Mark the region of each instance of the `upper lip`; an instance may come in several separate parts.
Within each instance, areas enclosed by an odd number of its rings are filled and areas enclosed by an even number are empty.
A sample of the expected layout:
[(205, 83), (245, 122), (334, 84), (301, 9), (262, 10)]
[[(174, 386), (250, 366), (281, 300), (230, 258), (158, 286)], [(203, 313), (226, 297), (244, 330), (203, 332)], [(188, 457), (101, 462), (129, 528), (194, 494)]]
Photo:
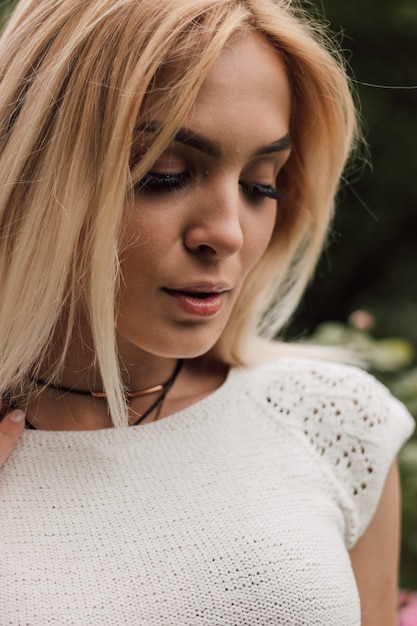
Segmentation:
[(183, 285), (172, 287), (164, 287), (165, 290), (170, 291), (193, 293), (220, 293), (230, 291), (231, 287), (225, 283), (209, 283), (201, 282), (203, 283), (198, 283)]

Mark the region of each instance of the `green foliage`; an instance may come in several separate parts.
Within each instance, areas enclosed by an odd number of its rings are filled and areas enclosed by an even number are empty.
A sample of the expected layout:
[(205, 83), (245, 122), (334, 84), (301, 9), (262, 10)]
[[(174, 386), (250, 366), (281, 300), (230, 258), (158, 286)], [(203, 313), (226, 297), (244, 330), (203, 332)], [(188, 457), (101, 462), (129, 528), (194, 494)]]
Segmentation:
[(0, 27), (2, 27), (7, 19), (8, 16), (13, 7), (16, 3), (16, 0), (4, 0), (0, 2)]
[(343, 48), (360, 98), (365, 138), (368, 144), (370, 165), (360, 159), (356, 161), (356, 172), (347, 174), (348, 182), (342, 188), (332, 232), (316, 278), (289, 332), (290, 336), (307, 334), (325, 320), (346, 320), (352, 310), (364, 308), (372, 312), (377, 320), (376, 335), (381, 337), (395, 334), (397, 328), (401, 328), (401, 334), (417, 347), (417, 285), (414, 275), (417, 259), (415, 236), (417, 229), (417, 187), (414, 180), (417, 167), (417, 89), (407, 88), (417, 85), (417, 74), (413, 60), (417, 58), (417, 3), (413, 0), (367, 0), (366, 8), (361, 0), (315, 0), (316, 9), (325, 15)]

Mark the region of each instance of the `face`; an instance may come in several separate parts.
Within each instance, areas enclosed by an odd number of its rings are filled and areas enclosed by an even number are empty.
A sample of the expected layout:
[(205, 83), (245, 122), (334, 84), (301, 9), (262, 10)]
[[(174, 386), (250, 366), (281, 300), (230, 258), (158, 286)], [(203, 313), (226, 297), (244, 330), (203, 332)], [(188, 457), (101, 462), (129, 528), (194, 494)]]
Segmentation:
[[(190, 112), (172, 144), (158, 160), (137, 187), (133, 203), (126, 206), (125, 227), (121, 250), (121, 266), (122, 278), (117, 326), (119, 350), (138, 350), (160, 356), (192, 358), (205, 353), (213, 346), (221, 334), (247, 275), (264, 253), (271, 238), (280, 201), (280, 191), (276, 186), (276, 179), (289, 154), (290, 89), (283, 65), (277, 54), (261, 36), (253, 34), (228, 46), (220, 55), (207, 77)], [(156, 115), (151, 121), (155, 126), (162, 120)]]

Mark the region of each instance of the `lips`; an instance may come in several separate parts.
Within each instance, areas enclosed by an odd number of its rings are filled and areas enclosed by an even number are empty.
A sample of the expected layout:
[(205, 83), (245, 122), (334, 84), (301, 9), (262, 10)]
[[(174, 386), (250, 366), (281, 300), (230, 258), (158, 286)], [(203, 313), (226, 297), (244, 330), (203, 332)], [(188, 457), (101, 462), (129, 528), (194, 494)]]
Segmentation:
[(188, 286), (173, 289), (164, 287), (163, 291), (185, 312), (193, 316), (200, 317), (210, 317), (216, 315), (221, 309), (224, 303), (226, 294), (231, 289), (225, 285), (200, 284), (196, 285)]
[(231, 287), (226, 284), (218, 283), (198, 283), (194, 284), (184, 285), (168, 288), (165, 288), (165, 290), (170, 291), (187, 292), (192, 294), (206, 293), (220, 293), (230, 291)]

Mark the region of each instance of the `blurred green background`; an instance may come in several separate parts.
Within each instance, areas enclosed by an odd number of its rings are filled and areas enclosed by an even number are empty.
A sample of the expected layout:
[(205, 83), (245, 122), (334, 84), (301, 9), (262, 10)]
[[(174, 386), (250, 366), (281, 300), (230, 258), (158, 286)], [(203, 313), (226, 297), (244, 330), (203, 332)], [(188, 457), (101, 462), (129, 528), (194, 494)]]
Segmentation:
[[(362, 115), (364, 136), (368, 146), (358, 158), (340, 193), (337, 212), (331, 233), (317, 273), (299, 310), (287, 331), (287, 338), (306, 338), (317, 343), (352, 346), (361, 352), (369, 362), (371, 371), (389, 387), (408, 407), (417, 420), (417, 61), (417, 0), (341, 0), (312, 0), (306, 7), (327, 21), (343, 50), (358, 92)], [(403, 527), (400, 584), (417, 590), (417, 437), (416, 433), (400, 454), (403, 501)]]
[(395, 334), (399, 332), (417, 346), (417, 244), (417, 0), (366, 0), (366, 5), (359, 0), (316, 0), (313, 5), (316, 11), (325, 16), (343, 49), (358, 91), (361, 105), (364, 133), (369, 149), (370, 165), (356, 160), (356, 170), (348, 176), (348, 182), (341, 190), (337, 214), (327, 248), (314, 281), (293, 326), (293, 331), (302, 333), (312, 330), (325, 319), (345, 321), (352, 310), (365, 308), (375, 314), (375, 333), (380, 336)]
[[(303, 339), (329, 344), (354, 346), (369, 359), (372, 371), (405, 403), (417, 418), (417, 370), (415, 354), (417, 347), (417, 183), (417, 0), (358, 0), (313, 0), (306, 6), (316, 15), (326, 19), (343, 49), (358, 91), (362, 111), (364, 135), (370, 150), (359, 156), (340, 193), (337, 213), (329, 239), (315, 278), (286, 334), (289, 339)], [(404, 448), (400, 458), (403, 489), (403, 534), (401, 584), (417, 590), (417, 437)], [(0, 6), (0, 14), (14, 3), (5, 1)]]

